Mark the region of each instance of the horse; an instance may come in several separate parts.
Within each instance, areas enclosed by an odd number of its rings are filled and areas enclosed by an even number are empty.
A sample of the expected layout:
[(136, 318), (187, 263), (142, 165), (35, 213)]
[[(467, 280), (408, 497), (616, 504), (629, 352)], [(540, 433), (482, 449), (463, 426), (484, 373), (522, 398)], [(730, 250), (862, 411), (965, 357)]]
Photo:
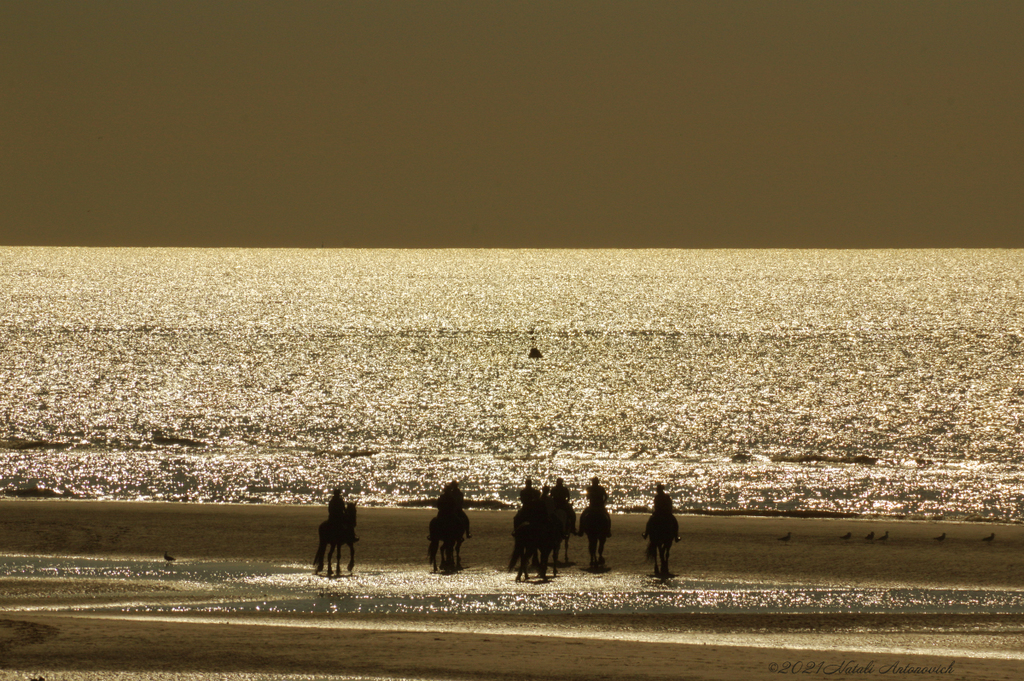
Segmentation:
[(671, 577), (668, 567), (669, 555), (673, 543), (679, 541), (678, 532), (678, 522), (672, 514), (652, 514), (647, 523), (646, 530), (642, 535), (648, 542), (646, 553), (647, 560), (654, 560), (654, 572), (656, 576)]
[(589, 506), (581, 513), (577, 536), (587, 535), (590, 558), (590, 568), (604, 567), (603, 551), (606, 539), (611, 536), (611, 519), (606, 509)]
[[(563, 523), (558, 516), (543, 509), (523, 507), (516, 516), (514, 532), (515, 542), (507, 571), (512, 571), (518, 560), (519, 564), (516, 578), (517, 582), (528, 579), (529, 564), (535, 560), (539, 579), (547, 580), (547, 569), (550, 555), (557, 550), (564, 537)], [(557, 565), (552, 562), (552, 577), (557, 577)]]
[[(323, 570), (325, 553), (327, 557), (327, 578), (341, 574), (341, 545), (348, 545), (350, 552), (350, 560), (347, 567), (350, 574), (354, 566), (354, 543), (359, 540), (355, 535), (356, 513), (356, 507), (354, 503), (348, 503), (343, 518), (337, 519), (329, 519), (320, 524), (318, 531), (319, 535), (319, 546), (313, 563), (317, 575)], [(332, 559), (336, 555), (337, 572), (332, 573)]]
[(429, 543), (428, 555), (434, 572), (438, 572), (439, 568), (437, 557), (439, 546), (441, 555), (440, 570), (446, 572), (454, 572), (462, 569), (460, 550), (466, 533), (466, 522), (462, 514), (454, 511), (439, 510), (438, 514), (430, 520), (428, 537)]

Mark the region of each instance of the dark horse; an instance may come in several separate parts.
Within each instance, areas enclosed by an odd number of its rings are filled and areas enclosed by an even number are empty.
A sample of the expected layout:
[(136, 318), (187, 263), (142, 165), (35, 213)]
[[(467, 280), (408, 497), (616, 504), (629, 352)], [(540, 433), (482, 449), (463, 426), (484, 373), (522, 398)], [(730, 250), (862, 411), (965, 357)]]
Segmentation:
[(443, 509), (430, 521), (428, 540), (430, 541), (428, 554), (434, 572), (438, 572), (439, 566), (437, 558), (439, 546), (441, 555), (440, 570), (444, 572), (454, 572), (462, 569), (460, 550), (467, 530), (467, 523), (464, 515), (455, 510)]
[[(343, 518), (334, 520), (328, 519), (319, 525), (319, 546), (313, 562), (316, 575), (323, 570), (325, 554), (327, 555), (327, 576), (340, 575), (341, 571), (341, 546), (347, 544), (350, 551), (350, 560), (346, 569), (351, 573), (354, 566), (354, 543), (359, 540), (355, 537), (356, 514), (356, 507), (354, 503), (348, 503)], [(336, 555), (337, 570), (332, 574), (332, 559)]]
[[(528, 578), (530, 563), (535, 561), (539, 578), (546, 581), (549, 557), (557, 553), (558, 548), (564, 537), (563, 522), (557, 513), (549, 513), (542, 502), (536, 501), (524, 506), (517, 514), (514, 520), (514, 530), (515, 544), (507, 570), (512, 571), (518, 560), (519, 564), (516, 578), (517, 582)], [(552, 561), (552, 576), (557, 578), (557, 565)]]
[(580, 515), (578, 536), (586, 535), (588, 539), (588, 545), (590, 556), (590, 568), (604, 567), (603, 551), (606, 539), (611, 536), (611, 520), (608, 512), (605, 508), (589, 506)]
[(668, 567), (669, 555), (673, 543), (679, 541), (678, 532), (678, 522), (672, 514), (663, 514), (652, 514), (647, 523), (643, 537), (649, 540), (646, 551), (647, 560), (654, 560), (654, 572), (656, 576), (671, 577)]

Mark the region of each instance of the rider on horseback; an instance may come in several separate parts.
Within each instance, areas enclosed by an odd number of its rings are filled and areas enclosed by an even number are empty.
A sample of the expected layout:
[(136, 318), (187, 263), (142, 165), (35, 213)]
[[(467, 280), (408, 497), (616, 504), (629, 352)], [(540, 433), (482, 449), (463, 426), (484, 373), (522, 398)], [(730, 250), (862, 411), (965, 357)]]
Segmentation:
[[(606, 490), (599, 482), (598, 477), (592, 477), (590, 486), (586, 489), (586, 493), (588, 500), (588, 506), (583, 512), (580, 517), (580, 525), (581, 531), (591, 515), (596, 513), (607, 517), (608, 513), (606, 509), (608, 494)], [(606, 536), (611, 537), (610, 522)]]
[(467, 515), (464, 510), (464, 496), (459, 486), (457, 481), (453, 481), (444, 487), (437, 501), (437, 507), (439, 511), (439, 515), (449, 513), (459, 516), (463, 523), (467, 539), (471, 537), (469, 520)]
[(524, 507), (531, 503), (531, 502), (540, 500), (542, 493), (532, 486), (532, 481), (530, 478), (526, 478), (525, 484), (524, 488), (520, 490), (519, 497), (521, 503)]
[(605, 489), (599, 482), (597, 477), (591, 478), (591, 485), (586, 489), (589, 505), (599, 509), (604, 510), (606, 506), (608, 495)]
[(557, 478), (555, 485), (551, 490), (551, 497), (555, 504), (556, 508), (564, 510), (571, 510), (570, 494), (569, 490), (565, 486), (562, 478)]
[(341, 523), (345, 521), (346, 517), (346, 505), (340, 489), (336, 488), (333, 492), (328, 504), (329, 520), (333, 523)]
[(673, 513), (673, 503), (671, 498), (664, 490), (664, 485), (660, 483), (656, 485), (653, 507), (652, 517), (648, 520), (645, 531), (642, 536), (645, 538), (650, 534), (652, 523), (659, 518), (671, 519), (673, 530), (673, 535), (678, 536), (678, 522)]

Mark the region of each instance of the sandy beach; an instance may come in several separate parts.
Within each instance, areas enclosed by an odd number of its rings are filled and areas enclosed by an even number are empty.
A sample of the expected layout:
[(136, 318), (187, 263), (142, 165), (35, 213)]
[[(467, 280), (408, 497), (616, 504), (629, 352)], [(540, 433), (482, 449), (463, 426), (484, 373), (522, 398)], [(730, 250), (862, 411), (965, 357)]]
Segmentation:
[[(5, 573), (0, 579), (0, 677), (90, 678), (115, 672), (150, 678), (218, 673), (238, 676), (344, 675), (370, 678), (767, 679), (797, 671), (838, 678), (902, 675), (917, 678), (1014, 679), (1024, 670), (1024, 615), (1001, 613), (729, 613), (719, 612), (594, 614), (585, 612), (527, 613), (235, 613), (211, 615), (99, 611), (96, 606), (128, 602), (167, 605), (209, 599), (202, 584), (105, 576), (73, 579)], [(1021, 590), (1024, 586), (1024, 525), (869, 519), (838, 520), (680, 515), (681, 541), (674, 547), (672, 571), (685, 580), (878, 588), (885, 587)], [(175, 565), (199, 567), (219, 561), (247, 562), (254, 566), (283, 566), (306, 573), (316, 547), (315, 530), (326, 513), (319, 507), (36, 500), (1, 500), (0, 505), (0, 553), (8, 563), (32, 557), (87, 559), (160, 565), (166, 551), (176, 558)], [(391, 571), (413, 580), (431, 578), (426, 558), (428, 509), (360, 509), (355, 573)], [(615, 515), (606, 553), (609, 576), (583, 574), (585, 542), (574, 538), (562, 579), (610, 579), (617, 576), (648, 579), (653, 569), (644, 557), (643, 514)], [(461, 553), (468, 571), (505, 584), (512, 514), (506, 511), (470, 511), (473, 533)], [(533, 582), (509, 587), (530, 595), (550, 587)], [(864, 539), (871, 532), (889, 537), (883, 542)]]

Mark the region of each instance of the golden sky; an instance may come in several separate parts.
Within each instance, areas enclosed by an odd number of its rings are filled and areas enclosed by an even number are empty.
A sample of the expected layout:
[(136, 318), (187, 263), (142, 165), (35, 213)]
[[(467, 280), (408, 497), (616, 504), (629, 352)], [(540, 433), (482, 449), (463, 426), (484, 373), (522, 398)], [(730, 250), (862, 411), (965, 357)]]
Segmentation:
[(636, 0), (309, 1), (295, 0), (11, 0), (0, 3), (0, 245), (370, 247), (1024, 247), (1024, 1), (722, 0), (661, 2)]

